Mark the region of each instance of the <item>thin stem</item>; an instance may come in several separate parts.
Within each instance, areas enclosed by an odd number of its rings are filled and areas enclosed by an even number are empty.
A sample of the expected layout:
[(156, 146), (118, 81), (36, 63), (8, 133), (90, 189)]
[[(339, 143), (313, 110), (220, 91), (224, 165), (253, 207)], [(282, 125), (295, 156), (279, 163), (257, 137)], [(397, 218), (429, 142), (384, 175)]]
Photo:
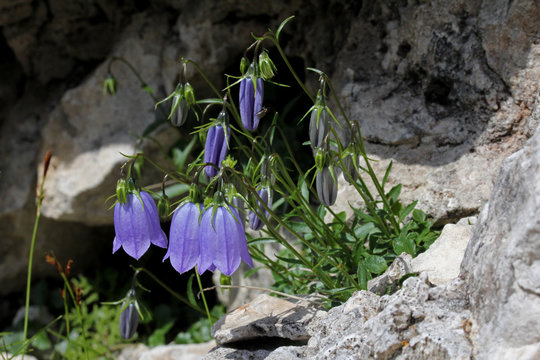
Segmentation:
[(197, 265), (195, 265), (195, 269), (194, 269), (198, 284), (201, 294), (202, 299), (205, 309), (208, 319), (211, 325), (213, 325), (212, 316), (209, 310), (204, 293), (203, 289), (202, 284), (198, 270)]
[(194, 305), (185, 298), (173, 290), (160, 280), (152, 273), (148, 270), (144, 268), (135, 268), (135, 269), (145, 273), (149, 276), (168, 292), (180, 301), (195, 310), (203, 314), (207, 313), (199, 307)]
[[(318, 303), (319, 301), (309, 299), (284, 293), (282, 292), (266, 288), (244, 285), (216, 285), (211, 287), (207, 288), (201, 290), (201, 292), (217, 289), (223, 288), (228, 289), (239, 288), (243, 288), (268, 292), (286, 297), (300, 301), (305, 301), (313, 303)], [(318, 295), (321, 296), (322, 298), (322, 295)]]
[[(70, 285), (69, 281), (66, 276), (65, 273), (61, 273), (61, 277), (62, 277), (64, 281), (65, 287), (68, 291), (75, 307), (81, 326), (81, 331), (83, 339), (83, 345), (84, 351), (86, 355), (86, 359), (89, 359), (88, 346), (87, 341), (86, 330), (84, 324), (84, 320), (81, 311), (80, 307)], [(67, 335), (68, 335), (69, 338), (69, 332)]]

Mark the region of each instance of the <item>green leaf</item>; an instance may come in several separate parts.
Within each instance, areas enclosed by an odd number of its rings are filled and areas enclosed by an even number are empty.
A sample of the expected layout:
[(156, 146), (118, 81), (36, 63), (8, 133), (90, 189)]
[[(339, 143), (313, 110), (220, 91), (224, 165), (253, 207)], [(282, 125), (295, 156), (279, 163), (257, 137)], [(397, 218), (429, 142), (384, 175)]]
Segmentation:
[(401, 192), (402, 185), (401, 184), (397, 184), (399, 185), (394, 186), (386, 195), (389, 199), (391, 202), (395, 202), (400, 194)]
[(417, 209), (416, 208), (413, 212), (412, 216), (415, 221), (420, 223), (424, 222), (426, 218), (426, 214), (421, 210)]
[(165, 336), (169, 331), (172, 327), (174, 323), (174, 321), (170, 321), (160, 328), (157, 329), (149, 336), (148, 341), (149, 346), (152, 347), (165, 344)]
[(294, 16), (290, 16), (281, 23), (278, 28), (275, 34), (277, 40), (279, 40), (279, 36), (283, 28), (288, 22), (294, 18)]
[(193, 305), (199, 307), (199, 305), (198, 305), (194, 295), (193, 290), (192, 283), (193, 285), (193, 279), (195, 278), (195, 274), (193, 273), (192, 273), (188, 281), (187, 288), (187, 294), (189, 302)]
[(414, 202), (410, 204), (406, 207), (400, 211), (399, 216), (399, 220), (400, 222), (404, 220), (415, 207), (417, 205), (418, 201), (414, 201)]
[(368, 222), (368, 223), (355, 227), (353, 231), (358, 239), (362, 241), (368, 236), (373, 234), (380, 233), (380, 229), (372, 222)]
[(365, 266), (363, 261), (359, 261), (357, 271), (358, 283), (359, 285), (362, 290), (367, 290), (367, 286), (368, 278), (367, 270)]
[(386, 170), (383, 178), (382, 181), (381, 185), (384, 191), (384, 188), (389, 176), (393, 163), (391, 160)]
[(375, 255), (371, 255), (366, 258), (365, 262), (365, 266), (369, 272), (379, 275), (384, 272), (387, 268), (388, 267), (385, 260), (382, 256)]
[(312, 233), (312, 231), (308, 225), (302, 222), (289, 222), (288, 225), (296, 232), (300, 234)]
[(416, 253), (416, 245), (414, 241), (414, 240), (405, 236), (401, 236), (393, 240), (393, 248), (396, 255), (400, 255), (402, 252), (406, 252), (414, 257)]

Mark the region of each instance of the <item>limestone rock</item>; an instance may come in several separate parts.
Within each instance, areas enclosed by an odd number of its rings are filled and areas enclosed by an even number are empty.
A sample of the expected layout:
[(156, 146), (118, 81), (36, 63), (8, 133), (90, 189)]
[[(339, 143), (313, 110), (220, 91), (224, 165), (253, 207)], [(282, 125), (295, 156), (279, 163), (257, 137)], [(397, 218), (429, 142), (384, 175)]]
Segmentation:
[(540, 131), (537, 131), (524, 148), (506, 159), (503, 163), (489, 202), (481, 213), (476, 227), (468, 246), (462, 266), (462, 275), (467, 282), (472, 314), (477, 320), (477, 326), (473, 328), (472, 338), (475, 343), (475, 355), (481, 359), (504, 359), (522, 354), (524, 358), (538, 356), (540, 345), (540, 223), (538, 216), (540, 208)]
[(465, 250), (472, 234), (473, 227), (469, 225), (446, 224), (438, 239), (432, 244), (428, 250), (420, 254), (411, 261), (411, 272), (426, 272), (431, 284), (441, 285), (458, 277)]
[(144, 345), (140, 344), (133, 346), (125, 347), (115, 359), (122, 360), (171, 360), (175, 359), (190, 360), (199, 360), (211, 350), (215, 345), (215, 341), (213, 340), (206, 343), (196, 344), (168, 345), (162, 345), (150, 349)]
[(276, 337), (296, 341), (308, 340), (309, 336), (306, 330), (306, 326), (317, 317), (324, 316), (325, 311), (313, 305), (315, 298), (294, 302), (263, 294), (246, 304), (225, 315), (212, 326), (212, 335), (218, 344), (222, 344), (255, 339)]
[(398, 281), (404, 276), (414, 271), (411, 267), (412, 255), (405, 253), (400, 254), (385, 271), (384, 273), (377, 277), (368, 281), (368, 285), (367, 287), (369, 291), (378, 294), (384, 294), (389, 290), (392, 294), (397, 289)]

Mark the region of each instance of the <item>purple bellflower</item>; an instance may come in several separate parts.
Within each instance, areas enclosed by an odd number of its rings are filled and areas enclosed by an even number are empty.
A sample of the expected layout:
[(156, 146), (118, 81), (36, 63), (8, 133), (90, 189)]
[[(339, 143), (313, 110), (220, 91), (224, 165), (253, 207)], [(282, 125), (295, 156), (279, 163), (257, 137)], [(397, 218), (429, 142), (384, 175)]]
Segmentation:
[(260, 119), (258, 115), (262, 108), (264, 93), (264, 81), (260, 78), (256, 78), (256, 90), (253, 81), (254, 77), (246, 77), (240, 81), (239, 100), (240, 114), (243, 126), (246, 130), (251, 131), (257, 129)]
[(239, 221), (238, 213), (233, 207), (215, 206), (208, 208), (203, 213), (200, 225), (200, 255), (198, 263), (198, 270), (201, 274), (207, 270), (213, 270), (216, 268), (229, 277), (239, 266), (242, 260), (251, 267), (253, 267), (253, 263), (249, 253), (245, 234), (244, 227)]
[[(221, 163), (225, 158), (228, 152), (228, 145), (230, 137), (230, 129), (226, 123), (218, 123), (210, 127), (207, 134), (204, 153), (204, 163), (211, 163), (220, 168)], [(204, 169), (208, 177), (212, 178), (217, 175), (218, 169), (213, 166), (209, 165)]]
[[(323, 205), (330, 206), (334, 204), (337, 198), (337, 193), (338, 189), (337, 184), (332, 174), (330, 167), (325, 167), (317, 173), (316, 178), (316, 188), (318, 196), (320, 200)], [(334, 167), (333, 172), (336, 179), (338, 175)]]
[(173, 268), (181, 274), (193, 268), (196, 264), (200, 253), (199, 240), (199, 218), (201, 210), (201, 204), (197, 204), (192, 202), (185, 202), (175, 211), (171, 222), (168, 251), (163, 260), (169, 258)]
[(161, 229), (157, 207), (153, 199), (150, 194), (144, 191), (140, 191), (138, 196), (132, 192), (127, 194), (125, 203), (120, 201), (115, 205), (114, 214), (114, 226), (116, 235), (113, 244), (113, 253), (115, 253), (121, 246), (126, 253), (136, 259), (139, 259), (148, 249), (151, 243), (162, 248), (167, 248), (167, 238), (165, 234)]
[[(263, 187), (256, 191), (261, 199), (268, 207), (272, 207), (272, 194), (271, 190), (267, 187)], [(264, 225), (262, 220), (255, 212), (251, 211), (249, 214), (249, 225), (251, 229), (256, 230), (260, 230)], [(263, 213), (266, 218), (269, 214), (268, 212), (259, 200), (257, 200), (257, 206), (262, 214)]]

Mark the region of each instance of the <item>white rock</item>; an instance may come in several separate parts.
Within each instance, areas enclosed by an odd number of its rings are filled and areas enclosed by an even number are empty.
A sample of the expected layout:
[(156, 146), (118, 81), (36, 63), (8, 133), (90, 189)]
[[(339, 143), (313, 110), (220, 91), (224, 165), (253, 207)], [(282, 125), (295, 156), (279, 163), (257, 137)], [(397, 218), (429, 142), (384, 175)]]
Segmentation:
[(430, 282), (436, 285), (441, 285), (454, 279), (459, 275), (461, 262), (462, 262), (465, 250), (472, 234), (473, 226), (467, 225), (447, 224), (443, 229), (439, 238), (432, 244), (428, 250), (420, 254), (411, 261), (411, 266), (412, 272), (426, 272)]

